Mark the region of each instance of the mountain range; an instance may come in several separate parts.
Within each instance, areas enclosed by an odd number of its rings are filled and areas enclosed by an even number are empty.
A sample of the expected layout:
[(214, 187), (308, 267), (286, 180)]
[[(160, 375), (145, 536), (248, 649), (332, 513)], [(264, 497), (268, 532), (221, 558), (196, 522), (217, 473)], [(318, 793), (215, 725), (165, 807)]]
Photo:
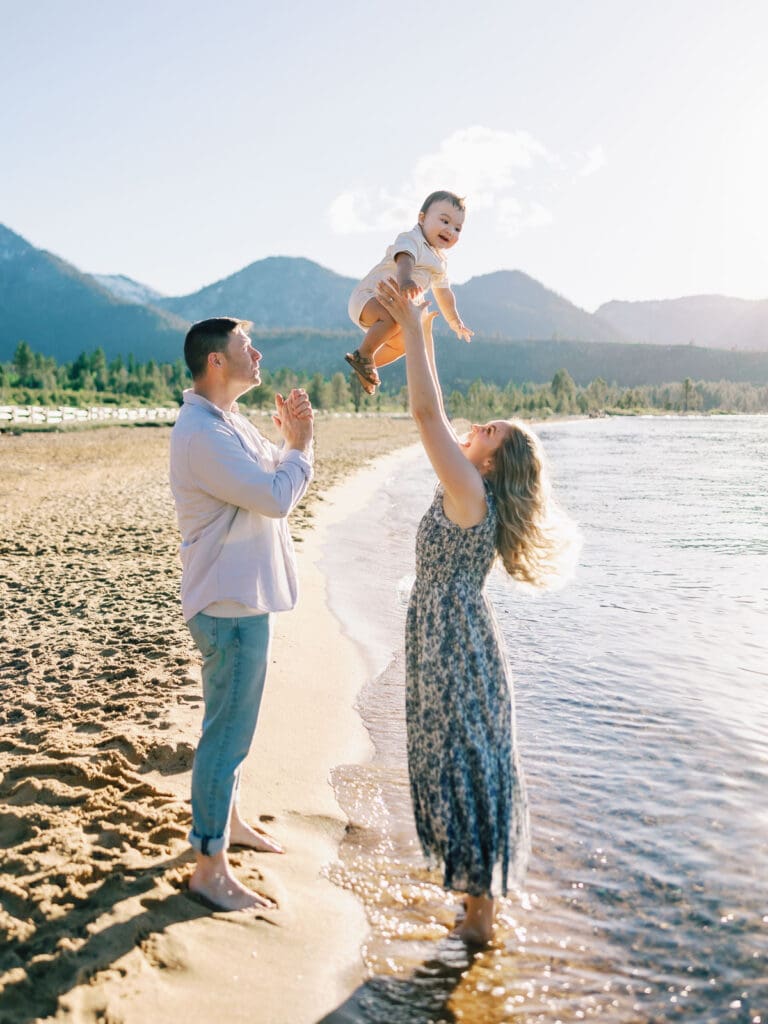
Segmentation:
[(163, 298), (163, 294), (148, 286), (140, 283), (122, 274), (115, 275), (93, 274), (92, 276), (101, 286), (105, 288), (119, 300), (125, 302), (133, 304), (150, 305)]
[(25, 339), (36, 352), (54, 356), (59, 363), (74, 360), (80, 352), (101, 346), (109, 356), (132, 353), (141, 361), (160, 355), (164, 359), (172, 352), (178, 353), (181, 338), (186, 328), (185, 322), (166, 310), (145, 305), (130, 304), (119, 299), (91, 275), (85, 274), (55, 255), (33, 247), (21, 237), (0, 224), (0, 362), (11, 359), (17, 343)]
[[(156, 305), (191, 321), (208, 317), (223, 309), (240, 310), (260, 328), (310, 328), (318, 330), (355, 330), (347, 314), (347, 303), (356, 280), (336, 274), (304, 258), (271, 257), (256, 262), (227, 278), (187, 296), (158, 299)], [(494, 335), (512, 340), (543, 338), (620, 342), (625, 340), (619, 331), (569, 302), (519, 270), (490, 273), (453, 287), (463, 320), (479, 334)]]
[[(34, 350), (66, 362), (100, 345), (109, 357), (131, 353), (139, 360), (175, 361), (181, 353), (183, 335), (190, 321), (225, 314), (251, 319), (259, 334), (270, 333), (285, 347), (289, 339), (303, 339), (291, 356), (297, 369), (324, 369), (311, 361), (327, 348), (342, 353), (361, 336), (346, 316), (347, 298), (356, 282), (304, 258), (268, 257), (187, 296), (171, 297), (122, 275), (88, 275), (53, 254), (36, 248), (9, 229), (0, 225), (0, 361), (9, 361), (19, 340), (26, 340)], [(592, 315), (519, 270), (504, 270), (480, 276), (454, 288), (462, 318), (476, 331), (476, 339), (459, 361), (470, 371), (481, 344), (501, 362), (501, 346), (515, 342), (548, 342), (551, 352), (569, 342), (597, 346), (605, 354), (611, 346), (694, 346), (768, 353), (768, 300), (756, 302), (713, 295), (655, 302), (608, 302)], [(642, 358), (631, 356), (632, 365), (665, 363), (658, 350)], [(741, 370), (733, 379), (744, 379)]]
[(768, 300), (754, 301), (717, 295), (703, 295), (669, 300), (636, 302), (611, 301), (599, 307), (594, 316), (611, 325), (632, 341), (657, 345), (693, 344), (709, 348), (733, 348), (747, 350), (768, 351)]

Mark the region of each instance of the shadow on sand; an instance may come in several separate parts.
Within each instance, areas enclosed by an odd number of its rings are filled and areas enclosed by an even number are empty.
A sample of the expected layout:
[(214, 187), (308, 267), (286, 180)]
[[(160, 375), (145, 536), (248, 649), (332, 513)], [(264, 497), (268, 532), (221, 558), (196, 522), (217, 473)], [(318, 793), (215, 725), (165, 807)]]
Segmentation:
[(447, 1004), (465, 972), (469, 969), (477, 953), (476, 949), (468, 948), (462, 940), (455, 936), (449, 936), (438, 945), (434, 956), (421, 964), (407, 977), (380, 976), (371, 978), (358, 987), (344, 1003), (316, 1023), (318, 1024), (454, 1024), (456, 1019)]
[[(122, 877), (112, 875), (69, 913), (51, 922), (44, 922), (30, 941), (16, 944), (14, 949), (6, 952), (7, 958), (27, 966), (23, 976), (9, 982), (3, 988), (0, 1024), (30, 1024), (56, 1011), (60, 997), (98, 972), (108, 968), (123, 955), (151, 936), (162, 933), (169, 924), (210, 915), (210, 911), (184, 891), (161, 894), (155, 890), (156, 881), (170, 870), (189, 861), (186, 854)], [(127, 920), (115, 923), (89, 936), (86, 942), (73, 952), (63, 940), (70, 936), (86, 936), (97, 919), (116, 904), (130, 897), (140, 897), (141, 912)]]

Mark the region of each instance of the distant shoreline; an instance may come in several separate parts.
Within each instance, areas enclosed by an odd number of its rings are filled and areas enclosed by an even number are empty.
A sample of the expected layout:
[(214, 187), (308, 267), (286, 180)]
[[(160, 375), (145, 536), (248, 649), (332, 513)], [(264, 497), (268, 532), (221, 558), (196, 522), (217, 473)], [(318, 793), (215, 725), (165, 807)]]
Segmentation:
[[(171, 428), (175, 417), (152, 415), (146, 417), (103, 419), (88, 419), (47, 422), (33, 422), (23, 419), (11, 421), (0, 418), (0, 436), (19, 436), (23, 434), (56, 434), (96, 430), (134, 428)], [(565, 420), (588, 419), (653, 417), (658, 418), (703, 418), (733, 416), (767, 416), (768, 411), (747, 412), (735, 410), (691, 410), (687, 411), (648, 408), (636, 410), (606, 410), (595, 413), (554, 414), (550, 416), (526, 415), (520, 412), (511, 413), (506, 418), (522, 420), (533, 425), (538, 425)], [(321, 411), (316, 414), (316, 420), (351, 419), (411, 420), (408, 413), (366, 411), (359, 412)], [(252, 418), (267, 421), (271, 418), (268, 412), (246, 408), (244, 412)], [(176, 412), (178, 407), (161, 407), (156, 409), (147, 410), (147, 413)], [(458, 423), (466, 421), (466, 417), (455, 417), (451, 422)], [(131, 412), (144, 407), (125, 407)], [(35, 407), (40, 409), (57, 407)]]

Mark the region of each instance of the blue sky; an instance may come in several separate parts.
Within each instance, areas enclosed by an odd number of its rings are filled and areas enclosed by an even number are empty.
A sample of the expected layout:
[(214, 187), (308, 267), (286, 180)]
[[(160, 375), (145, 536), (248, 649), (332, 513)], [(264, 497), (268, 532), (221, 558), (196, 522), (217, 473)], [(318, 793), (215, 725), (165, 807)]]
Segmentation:
[(422, 198), (434, 188), (451, 188), (467, 196), (468, 215), (462, 240), (449, 257), (450, 276), (457, 282), (498, 269), (519, 268), (588, 310), (612, 298), (643, 299), (713, 292), (768, 299), (768, 5), (762, 0), (637, 0), (413, 2), (405, 7), (349, 0), (271, 4), (242, 0), (135, 0), (131, 4), (38, 0), (26, 5), (0, 0), (0, 34), (4, 40), (0, 86), (0, 223), (89, 272), (127, 274), (168, 294), (185, 294), (269, 255), (305, 256), (343, 274), (363, 276), (398, 231), (412, 227)]

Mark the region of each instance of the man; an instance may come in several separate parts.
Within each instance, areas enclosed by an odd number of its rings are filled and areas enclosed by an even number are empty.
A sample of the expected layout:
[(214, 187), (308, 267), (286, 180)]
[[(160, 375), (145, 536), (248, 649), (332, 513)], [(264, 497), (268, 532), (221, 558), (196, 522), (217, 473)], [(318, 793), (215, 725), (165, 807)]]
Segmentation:
[(270, 613), (293, 608), (297, 595), (296, 563), (286, 518), (303, 496), (312, 477), (313, 413), (304, 390), (294, 388), (285, 400), (277, 393), (273, 418), (284, 440), (280, 449), (269, 441), (237, 410), (236, 399), (260, 383), (260, 354), (250, 342), (247, 321), (221, 317), (195, 323), (186, 335), (184, 353), (193, 381), (171, 435), (170, 477), (182, 540), (182, 611), (203, 658), (204, 721), (192, 771), (192, 827), (189, 838), (196, 853), (196, 866), (189, 883), (190, 890), (221, 910), (239, 910), (272, 904), (233, 877), (226, 848), (234, 843), (281, 854), (277, 841), (249, 827), (240, 817), (236, 803), (240, 771), (255, 731), (269, 655)]

